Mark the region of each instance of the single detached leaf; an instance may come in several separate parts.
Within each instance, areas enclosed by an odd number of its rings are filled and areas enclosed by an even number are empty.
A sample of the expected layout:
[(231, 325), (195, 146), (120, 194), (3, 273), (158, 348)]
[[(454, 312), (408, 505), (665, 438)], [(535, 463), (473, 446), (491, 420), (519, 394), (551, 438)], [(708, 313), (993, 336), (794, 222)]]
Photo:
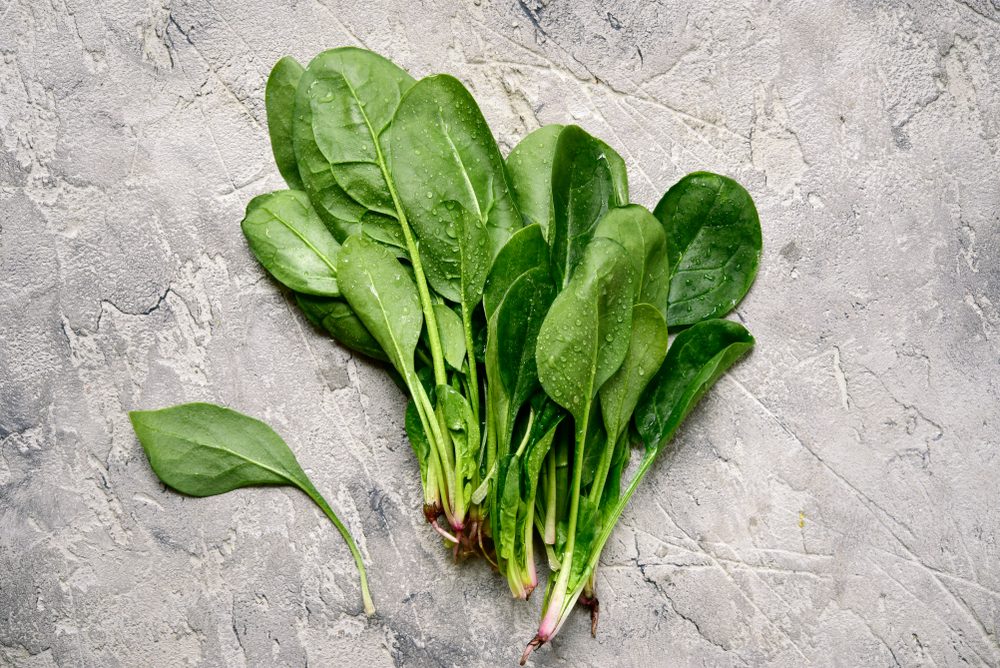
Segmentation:
[(723, 316), (734, 308), (748, 291), (757, 273), (761, 250), (761, 232), (758, 215), (752, 199), (745, 189), (730, 178), (707, 172), (696, 172), (686, 176), (668, 190), (654, 210), (654, 214), (662, 223), (666, 232), (671, 279), (667, 320), (670, 327), (694, 324), (702, 320)]
[(558, 286), (566, 286), (576, 266), (581, 260), (598, 222), (608, 209), (627, 204), (627, 188), (616, 183), (616, 174), (620, 176), (624, 171), (615, 166), (622, 161), (619, 156), (603, 142), (591, 136), (579, 127), (571, 125), (564, 128), (557, 141), (552, 170), (552, 204), (553, 208), (552, 227), (548, 233), (553, 271)]
[(191, 403), (153, 411), (131, 411), (129, 417), (154, 471), (163, 482), (177, 491), (194, 496), (207, 496), (219, 494), (250, 485), (275, 485), (288, 484), (299, 487), (311, 487), (306, 475), (285, 442), (265, 423), (227, 408), (205, 403)]
[(717, 319), (700, 322), (678, 334), (671, 346), (662, 365), (641, 398), (635, 412), (636, 426), (648, 450), (658, 451), (671, 437), (683, 420), (707, 390), (730, 366), (753, 346), (754, 338), (743, 326), (735, 322)]
[(514, 198), (523, 218), (525, 226), (533, 224), (539, 225), (543, 238), (547, 231), (552, 217), (552, 171), (557, 141), (564, 125), (551, 124), (537, 129), (525, 136), (509, 154), (506, 161)]
[(594, 235), (611, 239), (621, 244), (626, 250), (633, 262), (635, 274), (638, 281), (635, 291), (635, 304), (644, 303), (654, 305), (666, 316), (670, 282), (666, 246), (666, 237), (661, 224), (648, 210), (638, 205), (626, 206), (609, 210), (598, 223)]
[(550, 397), (569, 411), (580, 424), (588, 413), (590, 404), (601, 386), (619, 368), (627, 353), (631, 328), (633, 289), (632, 262), (621, 245), (608, 239), (595, 238), (588, 244), (571, 281), (556, 297), (541, 327), (536, 348), (538, 374), (543, 387)]
[(284, 190), (255, 197), (248, 205), (241, 225), (253, 253), (268, 272), (284, 285), (298, 292), (326, 296), (339, 296), (336, 267), (339, 245), (312, 208), (306, 194), (300, 191)]
[(292, 129), (296, 90), (304, 68), (293, 57), (287, 56), (280, 59), (273, 68), (266, 83), (265, 94), (265, 105), (268, 127), (272, 150), (278, 170), (290, 188), (296, 190), (303, 190), (304, 186), (300, 178), (292, 141)]
[(339, 343), (350, 349), (381, 361), (389, 360), (377, 342), (345, 300), (338, 298), (327, 298), (301, 294), (296, 294), (296, 301), (308, 319), (316, 325), (324, 329)]
[(500, 305), (513, 282), (525, 272), (540, 266), (548, 270), (549, 262), (548, 249), (540, 225), (532, 224), (519, 230), (508, 240), (495, 259), (486, 280), (483, 296), (483, 303), (487, 318), (491, 318), (493, 314)]
[(627, 355), (618, 370), (600, 389), (600, 404), (605, 428), (609, 436), (609, 443), (614, 444), (626, 428), (642, 393), (659, 369), (667, 353), (668, 339), (667, 325), (660, 310), (649, 304), (636, 304), (632, 310), (632, 327)]
[(354, 235), (346, 240), (338, 258), (338, 271), (341, 289), (348, 303), (388, 357), (391, 363), (409, 384), (413, 380), (414, 354), (423, 324), (423, 319), (416, 286), (399, 260), (385, 247), (365, 237)]
[(152, 411), (131, 411), (129, 415), (132, 425), (156, 475), (167, 485), (182, 493), (201, 497), (219, 494), (243, 487), (259, 485), (289, 485), (297, 487), (310, 497), (338, 529), (351, 551), (359, 571), (366, 614), (373, 614), (375, 610), (369, 593), (363, 561), (352, 536), (311, 482), (284, 441), (265, 423), (227, 408), (205, 403), (190, 403)]
[(420, 80), (405, 95), (393, 120), (381, 138), (397, 193), (407, 217), (420, 241), (421, 255), (429, 282), (439, 294), (453, 301), (478, 302), (493, 257), (523, 222), (510, 195), (506, 170), (491, 131), (473, 98), (459, 81), (447, 75), (436, 75)]

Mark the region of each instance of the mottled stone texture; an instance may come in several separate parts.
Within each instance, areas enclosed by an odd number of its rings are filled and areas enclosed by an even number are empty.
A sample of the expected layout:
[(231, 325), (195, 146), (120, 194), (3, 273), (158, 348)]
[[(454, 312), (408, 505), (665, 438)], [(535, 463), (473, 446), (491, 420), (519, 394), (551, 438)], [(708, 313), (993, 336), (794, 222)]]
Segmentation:
[[(539, 123), (576, 122), (605, 138), (628, 160), (635, 201), (651, 206), (680, 175), (702, 168), (733, 175), (752, 192), (760, 211), (766, 246), (759, 280), (736, 315), (757, 335), (758, 348), (711, 392), (634, 499), (604, 555), (598, 583), (603, 613), (596, 641), (582, 613), (532, 659), (536, 665), (877, 665), (1000, 665), (1000, 436), (1000, 155), (1000, 3), (994, 0), (806, 2), (709, 0), (678, 8), (660, 2), (253, 0), (0, 0), (0, 664), (22, 666), (511, 665), (534, 630), (540, 601), (514, 602), (483, 563), (453, 564), (422, 519), (416, 467), (402, 430), (403, 397), (384, 373), (315, 332), (253, 260), (238, 229), (244, 205), (254, 195), (281, 186), (266, 140), (263, 87), (270, 65), (284, 53), (305, 61), (325, 47), (362, 43), (419, 74), (453, 72), (473, 90), (505, 151)], [(352, 561), (339, 536), (302, 494), (285, 489), (248, 490), (208, 499), (183, 498), (157, 483), (130, 428), (125, 411), (193, 400), (222, 402), (269, 421), (288, 440), (317, 485), (355, 531), (369, 565), (378, 617), (364, 618)]]

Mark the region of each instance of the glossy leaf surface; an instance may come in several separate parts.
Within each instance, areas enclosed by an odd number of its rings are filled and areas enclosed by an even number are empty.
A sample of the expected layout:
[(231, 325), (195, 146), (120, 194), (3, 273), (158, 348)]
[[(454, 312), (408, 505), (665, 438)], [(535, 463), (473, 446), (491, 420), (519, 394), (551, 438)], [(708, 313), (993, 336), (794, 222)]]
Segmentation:
[(312, 208), (307, 195), (301, 191), (283, 190), (255, 197), (249, 203), (241, 226), (253, 253), (268, 272), (284, 285), (298, 292), (326, 296), (339, 296), (336, 267), (339, 245)]
[(690, 325), (702, 320), (723, 316), (735, 307), (748, 291), (757, 273), (761, 250), (761, 231), (758, 215), (751, 197), (743, 187), (728, 177), (706, 172), (696, 172), (686, 176), (668, 190), (656, 207), (654, 214), (663, 224), (667, 236), (671, 281), (667, 321), (670, 326)]

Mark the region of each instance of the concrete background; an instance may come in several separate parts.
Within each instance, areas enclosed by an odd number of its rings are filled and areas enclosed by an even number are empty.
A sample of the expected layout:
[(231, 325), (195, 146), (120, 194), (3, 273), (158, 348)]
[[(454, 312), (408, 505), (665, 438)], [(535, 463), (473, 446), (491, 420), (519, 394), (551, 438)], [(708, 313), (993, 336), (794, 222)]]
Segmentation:
[[(702, 168), (730, 174), (746, 185), (758, 203), (766, 242), (761, 274), (738, 314), (758, 338), (758, 348), (713, 390), (637, 494), (604, 555), (599, 584), (603, 613), (596, 641), (582, 612), (534, 660), (536, 665), (1000, 666), (1000, 456), (1000, 328), (1000, 4), (995, 0), (809, 2), (708, 0), (676, 8), (660, 2), (429, 1), (388, 3), (316, 1), (0, 0), (0, 664), (22, 666), (512, 665), (537, 624), (539, 601), (516, 603), (482, 563), (452, 564), (422, 519), (416, 469), (402, 430), (402, 398), (383, 372), (315, 332), (253, 260), (237, 227), (250, 197), (281, 186), (266, 140), (262, 87), (271, 64), (284, 53), (305, 61), (325, 47), (363, 43), (416, 74), (450, 71), (472, 88), (505, 151), (539, 123), (576, 121), (614, 144), (628, 161), (635, 200), (650, 206), (680, 175)], [(124, 412), (193, 400), (219, 401), (266, 420), (285, 436), (320, 489), (356, 532), (369, 565), (378, 618), (363, 618), (353, 564), (338, 535), (301, 493), (280, 489), (248, 490), (209, 499), (187, 499), (157, 484)]]

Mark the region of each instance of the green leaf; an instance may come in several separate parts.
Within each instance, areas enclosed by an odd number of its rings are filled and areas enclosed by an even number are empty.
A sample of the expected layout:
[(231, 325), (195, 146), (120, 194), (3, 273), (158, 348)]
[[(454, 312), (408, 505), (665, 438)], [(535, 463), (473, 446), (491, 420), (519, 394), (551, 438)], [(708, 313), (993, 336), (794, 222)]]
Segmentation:
[(471, 95), (459, 81), (447, 75), (435, 75), (421, 80), (406, 93), (391, 124), (382, 136), (382, 143), (402, 207), (420, 242), (421, 257), (429, 282), (439, 294), (450, 300), (469, 304), (479, 301), (486, 276), (493, 258), (514, 232), (522, 226), (520, 216), (510, 195), (506, 170), (490, 129)]
[(572, 414), (579, 422), (586, 422), (590, 405), (599, 388), (620, 366), (628, 350), (632, 311), (633, 289), (632, 263), (625, 250), (619, 243), (603, 238), (595, 238), (587, 246), (571, 281), (558, 295), (551, 306), (539, 332), (536, 350), (539, 379), (548, 395)]
[(247, 486), (264, 485), (290, 485), (299, 488), (313, 500), (334, 524), (348, 545), (358, 567), (366, 613), (374, 614), (362, 558), (349, 532), (313, 485), (284, 441), (268, 426), (260, 421), (227, 408), (205, 403), (190, 403), (152, 411), (131, 411), (129, 415), (132, 425), (156, 475), (168, 486), (185, 494), (202, 497), (219, 494)]
[[(385, 244), (401, 250), (405, 245), (399, 223), (394, 216), (371, 210), (348, 193), (340, 183), (334, 166), (318, 145), (314, 125), (313, 102), (321, 92), (324, 96), (329, 92), (327, 84), (316, 85), (318, 76), (327, 75), (328, 64), (339, 62), (343, 57), (339, 48), (318, 55), (302, 74), (295, 96), (295, 111), (292, 126), (293, 146), (299, 173), (305, 189), (318, 213), (335, 237), (342, 242), (349, 236), (361, 232)], [(378, 116), (391, 115), (396, 111), (392, 100), (398, 103), (398, 96), (388, 98), (389, 110), (380, 112)], [(369, 132), (368, 127), (359, 120), (354, 130), (361, 136)], [(371, 83), (377, 90), (386, 88), (383, 81)], [(347, 49), (358, 56), (365, 52), (355, 49)], [(380, 56), (370, 54), (372, 59), (383, 60)], [(392, 72), (393, 80), (399, 74)]]
[(338, 298), (325, 298), (297, 293), (295, 297), (298, 304), (308, 319), (315, 325), (324, 329), (339, 343), (350, 349), (381, 361), (389, 360), (377, 342), (345, 300)]
[(423, 319), (416, 286), (399, 260), (385, 247), (362, 236), (351, 236), (345, 241), (340, 253), (337, 266), (341, 290), (352, 309), (386, 354), (393, 365), (410, 386), (414, 377), (414, 354), (423, 324)]
[(624, 174), (620, 156), (603, 142), (591, 136), (579, 127), (571, 125), (563, 129), (558, 138), (552, 169), (552, 203), (553, 209), (552, 226), (548, 233), (554, 275), (559, 286), (567, 285), (593, 234), (596, 224), (609, 208), (625, 205), (627, 201), (627, 186), (616, 181)]
[(537, 223), (544, 238), (549, 227), (552, 216), (552, 175), (553, 161), (559, 136), (563, 129), (563, 125), (552, 124), (541, 127), (525, 136), (509, 154), (506, 161), (514, 198), (523, 218), (525, 226)]
[(657, 452), (667, 443), (683, 420), (707, 390), (730, 366), (753, 346), (754, 338), (742, 325), (728, 320), (708, 320), (694, 325), (678, 334), (671, 346), (664, 362), (641, 398), (635, 412), (636, 425), (647, 449)]
[(268, 128), (272, 150), (278, 170), (290, 188), (296, 190), (303, 190), (304, 186), (300, 178), (292, 141), (292, 128), (296, 90), (304, 68), (293, 57), (287, 56), (280, 59), (273, 68), (266, 83), (265, 94), (265, 105)]
[(422, 487), (426, 494), (428, 490), (428, 477), (431, 465), (431, 446), (423, 427), (415, 400), (411, 399), (407, 404), (404, 421), (405, 431), (418, 462)]
[(662, 222), (667, 235), (671, 280), (667, 320), (670, 327), (694, 324), (702, 320), (723, 316), (734, 308), (748, 291), (757, 273), (761, 250), (761, 232), (758, 215), (751, 197), (743, 187), (728, 177), (706, 172), (696, 172), (686, 176), (668, 190), (654, 210), (654, 215)]
[(518, 230), (503, 247), (495, 259), (486, 280), (482, 300), (487, 318), (491, 318), (500, 305), (513, 282), (524, 273), (537, 267), (543, 267), (548, 271), (549, 261), (548, 247), (539, 225), (533, 224)]
[(415, 83), (412, 77), (390, 61), (370, 51), (352, 47), (344, 47), (326, 51), (314, 58), (309, 65), (312, 80), (309, 98), (312, 114), (312, 128), (317, 147), (330, 164), (334, 177), (345, 193), (366, 209), (392, 217), (396, 217), (396, 208), (385, 175), (385, 164), (380, 151), (379, 136), (389, 125), (404, 95)]
[(496, 323), (495, 350), (498, 361), (500, 381), (515, 413), (534, 392), (539, 384), (536, 363), (535, 348), (540, 328), (555, 297), (555, 289), (547, 268), (537, 267), (520, 276), (511, 286), (495, 315)]
[(612, 239), (623, 246), (632, 260), (638, 283), (635, 290), (635, 304), (644, 303), (654, 305), (666, 316), (670, 283), (670, 277), (666, 250), (667, 244), (662, 225), (648, 210), (638, 205), (630, 205), (609, 210), (600, 220), (595, 231), (595, 236)]
[(433, 306), (439, 331), (442, 348), (445, 360), (451, 368), (461, 371), (466, 354), (466, 345), (464, 329), (461, 316), (444, 303), (438, 303)]
[(255, 197), (248, 205), (241, 226), (253, 253), (268, 272), (288, 288), (302, 293), (325, 296), (339, 296), (336, 267), (339, 245), (326, 228), (313, 209), (306, 194), (300, 191), (284, 190)]
[(609, 443), (615, 444), (627, 426), (642, 393), (659, 369), (667, 353), (668, 336), (666, 323), (661, 312), (651, 304), (636, 304), (632, 310), (632, 324), (627, 355), (618, 370), (600, 389), (600, 404), (605, 428), (609, 435)]

